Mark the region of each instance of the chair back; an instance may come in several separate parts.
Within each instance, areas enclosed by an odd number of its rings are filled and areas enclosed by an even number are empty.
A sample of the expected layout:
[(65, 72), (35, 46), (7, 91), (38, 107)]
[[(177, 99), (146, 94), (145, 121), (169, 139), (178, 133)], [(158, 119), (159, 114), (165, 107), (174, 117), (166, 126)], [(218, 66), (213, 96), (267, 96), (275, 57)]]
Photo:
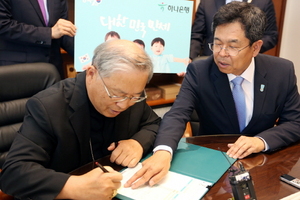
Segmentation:
[(60, 80), (60, 77), (58, 72), (54, 65), (47, 63), (24, 63), (20, 64), (10, 65), (4, 66), (0, 66), (0, 170), (4, 162), (9, 149), (14, 139), (16, 134), (20, 127), (22, 123), (25, 112), (25, 105), (28, 99), (35, 94), (42, 90), (43, 90), (52, 85)]

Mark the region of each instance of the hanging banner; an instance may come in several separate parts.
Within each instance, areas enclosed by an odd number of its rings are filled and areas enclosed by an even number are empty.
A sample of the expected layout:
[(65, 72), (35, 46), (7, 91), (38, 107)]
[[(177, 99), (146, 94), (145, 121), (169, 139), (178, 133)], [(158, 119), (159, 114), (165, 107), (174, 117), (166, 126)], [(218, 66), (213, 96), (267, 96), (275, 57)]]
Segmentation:
[(74, 64), (77, 72), (83, 71), (85, 67), (91, 64), (94, 49), (100, 44), (111, 39), (124, 39), (136, 42), (142, 49), (143, 47), (151, 58), (154, 65), (154, 73), (172, 73), (185, 72), (189, 59), (190, 39), (193, 8), (193, 1), (175, 0), (160, 1), (156, 0), (132, 0), (128, 1), (120, 0), (75, 0), (75, 24), (77, 28), (77, 33), (75, 37), (75, 55)]

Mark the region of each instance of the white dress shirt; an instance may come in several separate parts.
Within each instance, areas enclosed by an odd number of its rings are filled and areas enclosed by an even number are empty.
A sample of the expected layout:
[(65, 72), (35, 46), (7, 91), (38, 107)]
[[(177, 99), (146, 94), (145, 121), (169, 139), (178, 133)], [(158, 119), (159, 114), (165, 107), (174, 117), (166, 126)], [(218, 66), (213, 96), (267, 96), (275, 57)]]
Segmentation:
[[(245, 95), (246, 111), (246, 121), (245, 128), (251, 119), (253, 111), (254, 93), (254, 71), (255, 67), (254, 66), (254, 58), (252, 58), (252, 60), (249, 66), (240, 76), (244, 78), (244, 80), (242, 83), (242, 87)], [(236, 76), (232, 74), (227, 74), (231, 89), (232, 91), (233, 87), (233, 83), (231, 81), (238, 76)]]
[(242, 0), (226, 0), (226, 4), (227, 4), (233, 1), (237, 1), (242, 2)]

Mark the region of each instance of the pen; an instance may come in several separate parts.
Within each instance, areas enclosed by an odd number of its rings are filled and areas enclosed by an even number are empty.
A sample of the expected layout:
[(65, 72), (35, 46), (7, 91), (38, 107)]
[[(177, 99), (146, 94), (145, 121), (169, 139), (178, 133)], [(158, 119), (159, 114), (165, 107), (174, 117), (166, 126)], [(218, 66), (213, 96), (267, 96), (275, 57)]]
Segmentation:
[(101, 163), (96, 162), (95, 163), (104, 173), (108, 173), (109, 171), (100, 164)]

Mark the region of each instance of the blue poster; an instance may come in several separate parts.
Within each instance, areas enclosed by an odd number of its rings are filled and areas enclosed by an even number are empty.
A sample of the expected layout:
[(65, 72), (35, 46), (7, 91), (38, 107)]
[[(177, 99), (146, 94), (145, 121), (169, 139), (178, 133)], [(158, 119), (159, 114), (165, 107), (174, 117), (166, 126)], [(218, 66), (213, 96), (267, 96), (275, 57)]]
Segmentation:
[(77, 72), (83, 71), (85, 67), (91, 64), (94, 49), (100, 44), (111, 39), (124, 39), (136, 42), (142, 49), (143, 47), (151, 58), (154, 65), (154, 73), (172, 73), (185, 72), (189, 59), (189, 55), (191, 28), (193, 8), (193, 1), (173, 0), (162, 1), (160, 0), (132, 0), (128, 1), (122, 0), (75, 0), (75, 24), (77, 28), (77, 32), (75, 38), (75, 55), (74, 64)]

